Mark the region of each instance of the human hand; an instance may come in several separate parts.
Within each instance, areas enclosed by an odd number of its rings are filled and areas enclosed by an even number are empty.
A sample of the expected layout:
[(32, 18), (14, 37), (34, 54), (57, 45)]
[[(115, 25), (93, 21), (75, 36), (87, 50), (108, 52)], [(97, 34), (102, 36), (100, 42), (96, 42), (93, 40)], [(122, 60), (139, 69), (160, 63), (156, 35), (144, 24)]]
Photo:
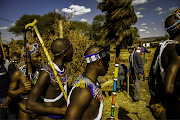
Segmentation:
[(140, 74), (138, 74), (138, 79), (140, 79), (142, 75)]
[(30, 91), (32, 86), (32, 82), (30, 81), (25, 82), (23, 85), (24, 86), (19, 89), (21, 89), (21, 93), (28, 93), (28, 91)]
[(2, 104), (0, 104), (0, 108), (3, 109), (9, 108), (8, 107), (10, 102), (10, 98), (8, 96), (5, 101), (2, 102)]

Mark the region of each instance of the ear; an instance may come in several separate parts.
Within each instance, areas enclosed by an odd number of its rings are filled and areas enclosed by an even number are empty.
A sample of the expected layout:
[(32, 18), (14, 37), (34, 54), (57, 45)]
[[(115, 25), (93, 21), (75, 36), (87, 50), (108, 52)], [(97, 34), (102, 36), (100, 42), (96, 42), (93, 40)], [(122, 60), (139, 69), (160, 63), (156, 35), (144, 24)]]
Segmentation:
[(98, 59), (100, 60), (97, 60), (97, 66), (101, 66), (102, 64), (102, 59)]
[(30, 62), (30, 58), (28, 56), (27, 61), (28, 62)]

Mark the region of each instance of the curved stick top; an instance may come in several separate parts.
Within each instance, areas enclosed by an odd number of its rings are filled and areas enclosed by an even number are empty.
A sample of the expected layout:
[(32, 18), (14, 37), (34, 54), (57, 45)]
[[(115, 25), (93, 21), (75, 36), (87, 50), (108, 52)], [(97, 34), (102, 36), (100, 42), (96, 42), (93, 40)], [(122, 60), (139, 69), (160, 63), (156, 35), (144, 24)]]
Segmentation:
[(26, 25), (25, 28), (26, 29), (31, 26), (33, 26), (38, 22), (36, 18), (33, 22)]

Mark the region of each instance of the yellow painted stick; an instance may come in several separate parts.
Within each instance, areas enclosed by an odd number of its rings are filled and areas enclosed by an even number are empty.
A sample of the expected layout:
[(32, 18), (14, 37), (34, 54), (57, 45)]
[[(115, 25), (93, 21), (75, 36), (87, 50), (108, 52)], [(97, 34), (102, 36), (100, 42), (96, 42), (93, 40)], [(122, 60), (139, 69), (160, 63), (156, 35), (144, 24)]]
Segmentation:
[(36, 20), (36, 18), (33, 22), (26, 25), (25, 28), (26, 30), (29, 26), (33, 26), (38, 37), (42, 46), (42, 48), (43, 48), (49, 63), (50, 63), (51, 66), (53, 70), (53, 72), (57, 80), (61, 90), (64, 94), (64, 97), (67, 102), (67, 96), (66, 92), (65, 92), (62, 84), (58, 76), (57, 77), (57, 72), (50, 57), (48, 52), (45, 46), (44, 47), (44, 43), (37, 28), (35, 24), (39, 21)]
[(127, 78), (127, 86), (126, 84), (127, 88), (127, 92), (129, 96), (129, 78), (130, 74), (128, 73), (126, 74)]
[(63, 31), (62, 20), (59, 20), (59, 29), (60, 35), (59, 33), (59, 38), (63, 38)]

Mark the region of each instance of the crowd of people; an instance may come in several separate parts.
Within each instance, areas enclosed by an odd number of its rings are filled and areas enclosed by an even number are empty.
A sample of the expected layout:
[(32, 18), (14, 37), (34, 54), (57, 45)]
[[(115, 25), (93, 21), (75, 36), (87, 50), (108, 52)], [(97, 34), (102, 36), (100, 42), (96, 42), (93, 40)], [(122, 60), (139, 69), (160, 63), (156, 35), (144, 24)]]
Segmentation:
[[(58, 38), (51, 43), (51, 51), (54, 55), (53, 64), (58, 75), (55, 75), (50, 63), (43, 64), (37, 43), (31, 44), (27, 44), (27, 56), (23, 49), (21, 56), (15, 52), (9, 57), (9, 50), (8, 46), (4, 45), (0, 49), (0, 119), (50, 119), (63, 119), (67, 120), (72, 119), (92, 119), (99, 120), (102, 118), (103, 104), (104, 100), (98, 80), (97, 81), (98, 76), (105, 76), (108, 70), (110, 58), (109, 50), (108, 46), (104, 47), (100, 45), (93, 45), (88, 48), (87, 49), (84, 54), (87, 65), (85, 71), (78, 76), (75, 83), (71, 87), (68, 83), (70, 76), (67, 72), (65, 65), (65, 63), (72, 61), (73, 53), (73, 45), (68, 39), (62, 38)], [(180, 87), (179, 83), (180, 77), (180, 44), (179, 46), (180, 38), (180, 8), (168, 16), (165, 22), (165, 28), (171, 37), (167, 40), (166, 40), (156, 49), (150, 70), (148, 80), (149, 86), (149, 90), (151, 94), (151, 99), (149, 105), (151, 111), (156, 119), (180, 119), (180, 92), (179, 94)], [(130, 68), (128, 67), (120, 61), (117, 83), (117, 92), (121, 92), (124, 87), (121, 83), (126, 80), (126, 74), (130, 74), (132, 80), (134, 85), (134, 93), (132, 102), (136, 102), (140, 100), (140, 90), (142, 82), (144, 78), (145, 52), (150, 53), (144, 46), (143, 48), (142, 41), (136, 48), (133, 46), (128, 46), (128, 50), (130, 54), (129, 60)], [(58, 76), (63, 86), (64, 90), (68, 96), (66, 101), (64, 94), (58, 83), (57, 76)], [(28, 58), (24, 61), (20, 61), (20, 56)]]

